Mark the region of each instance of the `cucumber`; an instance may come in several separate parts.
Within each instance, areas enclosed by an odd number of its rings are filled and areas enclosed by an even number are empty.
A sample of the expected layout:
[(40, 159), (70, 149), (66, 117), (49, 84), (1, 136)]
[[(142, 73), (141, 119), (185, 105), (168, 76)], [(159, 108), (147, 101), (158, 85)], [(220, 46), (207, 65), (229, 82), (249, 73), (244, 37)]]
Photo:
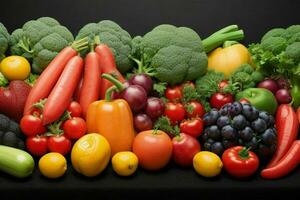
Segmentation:
[(32, 174), (35, 165), (34, 160), (30, 154), (22, 150), (14, 148), (1, 145), (0, 146), (0, 171), (2, 171), (6, 173), (19, 178), (23, 178), (28, 176)]

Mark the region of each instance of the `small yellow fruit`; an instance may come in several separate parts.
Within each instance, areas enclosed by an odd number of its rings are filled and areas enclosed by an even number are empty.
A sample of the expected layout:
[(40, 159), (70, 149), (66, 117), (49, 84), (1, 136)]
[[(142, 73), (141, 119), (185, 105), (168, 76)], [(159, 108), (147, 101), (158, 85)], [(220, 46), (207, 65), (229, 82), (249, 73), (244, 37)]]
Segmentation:
[(95, 176), (101, 173), (107, 166), (110, 160), (111, 154), (111, 149), (109, 144), (105, 137), (99, 134), (95, 133), (91, 133), (82, 137), (78, 140), (76, 142), (73, 146), (71, 154), (71, 159), (73, 168), (78, 172), (86, 176), (90, 177)]
[(211, 152), (207, 151), (201, 151), (196, 154), (193, 159), (193, 165), (196, 172), (201, 175), (205, 177), (213, 177), (219, 175), (222, 169), (223, 165), (223, 164), (219, 156)]
[(27, 59), (21, 56), (8, 56), (1, 61), (0, 66), (0, 70), (3, 75), (9, 80), (25, 80), (29, 75), (31, 70), (30, 65), (30, 64), (27, 60)]
[(113, 169), (118, 175), (123, 176), (129, 176), (133, 174), (136, 170), (138, 165), (138, 158), (133, 152), (127, 151), (122, 151), (124, 152), (119, 152), (114, 155), (112, 159), (112, 165)]
[(42, 174), (46, 177), (51, 178), (58, 178), (64, 175), (64, 174), (67, 169), (67, 162), (64, 156), (59, 153), (55, 153), (53, 152), (51, 153), (45, 154), (44, 156), (40, 158), (39, 163), (39, 169)]

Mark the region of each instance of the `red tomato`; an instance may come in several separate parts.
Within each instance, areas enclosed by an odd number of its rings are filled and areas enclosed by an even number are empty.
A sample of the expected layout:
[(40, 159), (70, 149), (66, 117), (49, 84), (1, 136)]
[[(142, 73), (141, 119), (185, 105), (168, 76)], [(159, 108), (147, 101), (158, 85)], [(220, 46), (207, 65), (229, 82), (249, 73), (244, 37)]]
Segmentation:
[(74, 118), (68, 120), (64, 122), (63, 127), (64, 134), (69, 138), (72, 139), (78, 139), (84, 135), (87, 131), (87, 127), (86, 123), (83, 119), (78, 117), (74, 117)]
[(172, 139), (173, 147), (173, 159), (175, 162), (176, 163), (181, 166), (192, 166), (193, 162), (193, 159), (196, 153), (198, 153), (200, 150), (200, 145), (198, 141), (193, 137), (187, 134), (183, 133), (179, 134), (181, 135), (175, 137)]
[[(192, 102), (187, 103), (185, 107), (186, 109), (187, 117), (192, 118), (197, 117), (201, 117), (205, 114), (205, 110), (203, 106), (200, 102), (194, 101), (190, 101)], [(190, 111), (192, 112), (189, 112)]]
[(210, 99), (210, 103), (211, 107), (219, 109), (224, 105), (228, 103), (232, 103), (234, 100), (233, 95), (231, 94), (216, 93), (212, 95)]
[(192, 118), (194, 119), (186, 120), (182, 121), (180, 124), (180, 131), (196, 138), (197, 137), (198, 137), (202, 134), (203, 130), (204, 124), (203, 120), (199, 118)]
[(165, 92), (165, 97), (171, 101), (174, 102), (180, 101), (182, 98), (183, 97), (182, 92), (182, 87), (180, 86), (177, 86), (173, 87), (168, 87)]
[(228, 87), (228, 81), (226, 80), (221, 81), (218, 85), (219, 91), (223, 91), (223, 90), (227, 85)]
[(185, 117), (185, 111), (184, 106), (180, 103), (175, 103), (169, 102), (167, 103), (166, 104), (164, 114), (166, 116), (170, 119), (173, 124), (179, 121), (182, 121)]
[(237, 146), (230, 148), (225, 151), (222, 156), (222, 160), (224, 167), (229, 174), (235, 177), (246, 177), (250, 176), (254, 174), (258, 168), (259, 164), (259, 160), (255, 153), (249, 151), (244, 147), (240, 146)]
[(81, 117), (82, 113), (82, 109), (79, 103), (75, 101), (72, 101), (67, 109), (70, 113), (72, 117)]
[(45, 133), (47, 131), (45, 127), (43, 126), (42, 121), (39, 117), (32, 115), (24, 115), (20, 122), (20, 127), (23, 133), (27, 136), (34, 136), (36, 135)]
[(171, 158), (172, 154), (172, 142), (168, 135), (164, 132), (159, 130), (155, 131), (156, 130), (147, 130), (149, 131), (144, 131), (139, 133), (135, 138), (133, 142), (133, 151), (137, 156), (139, 161), (139, 165), (143, 168), (149, 170), (158, 170), (166, 166)]
[(48, 142), (48, 148), (50, 152), (57, 152), (63, 155), (65, 155), (70, 152), (71, 148), (72, 145), (70, 140), (63, 135), (55, 135), (57, 136), (53, 136), (49, 137)]
[(26, 139), (26, 145), (27, 149), (32, 155), (37, 156), (42, 156), (48, 152), (47, 141), (48, 140), (46, 136), (31, 136)]

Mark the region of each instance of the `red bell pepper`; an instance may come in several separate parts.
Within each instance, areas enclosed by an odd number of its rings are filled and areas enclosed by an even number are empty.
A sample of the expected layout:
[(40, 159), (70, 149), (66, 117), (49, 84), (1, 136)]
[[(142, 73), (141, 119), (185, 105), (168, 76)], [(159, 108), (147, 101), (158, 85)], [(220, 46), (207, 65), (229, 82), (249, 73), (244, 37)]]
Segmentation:
[(274, 166), (270, 168), (265, 169), (261, 172), (261, 176), (266, 179), (274, 179), (282, 177), (286, 175), (292, 171), (296, 168), (300, 161), (300, 140), (295, 140), (297, 141), (294, 141), (290, 149), (289, 150), (281, 160)]
[(275, 153), (272, 159), (266, 168), (270, 168), (275, 166), (287, 152), (291, 146), (292, 144), (296, 139), (298, 134), (299, 122), (296, 114), (291, 106), (287, 104), (281, 104), (278, 108), (276, 115), (277, 140), (277, 148)]

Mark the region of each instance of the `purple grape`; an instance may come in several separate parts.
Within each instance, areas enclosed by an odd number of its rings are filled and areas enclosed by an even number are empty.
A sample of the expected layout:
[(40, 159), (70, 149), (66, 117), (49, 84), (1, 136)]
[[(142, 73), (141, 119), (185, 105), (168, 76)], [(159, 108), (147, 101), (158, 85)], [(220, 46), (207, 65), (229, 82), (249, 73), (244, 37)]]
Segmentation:
[(142, 131), (151, 130), (153, 128), (153, 124), (152, 121), (148, 115), (141, 113), (134, 116), (134, 126), (136, 130), (140, 132)]
[(132, 85), (138, 85), (144, 88), (147, 94), (148, 94), (152, 91), (153, 87), (153, 82), (149, 75), (141, 73), (142, 74), (135, 74), (132, 76), (131, 77), (128, 82)]
[(156, 119), (160, 117), (164, 112), (164, 102), (159, 98), (155, 97), (151, 97), (147, 99), (146, 108), (145, 106), (145, 111), (148, 116), (153, 119)]
[(145, 91), (141, 86), (137, 85), (130, 85), (121, 93), (121, 97), (125, 100), (126, 100), (132, 110), (132, 111), (136, 113), (140, 111), (146, 106), (147, 100), (147, 95)]

